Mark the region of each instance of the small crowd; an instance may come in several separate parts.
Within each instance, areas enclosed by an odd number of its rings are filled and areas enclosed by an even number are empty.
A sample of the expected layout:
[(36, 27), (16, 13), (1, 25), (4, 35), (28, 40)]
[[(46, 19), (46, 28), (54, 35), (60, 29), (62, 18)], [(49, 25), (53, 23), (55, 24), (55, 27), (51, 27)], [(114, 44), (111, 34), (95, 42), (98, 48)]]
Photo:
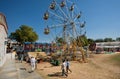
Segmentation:
[(62, 62), (61, 68), (62, 72), (62, 76), (66, 76), (67, 78), (68, 74), (68, 71), (72, 72), (70, 69), (70, 61), (69, 63), (68, 59), (64, 60)]
[[(27, 63), (30, 63), (31, 67), (31, 72), (33, 72), (37, 67), (37, 61), (35, 57), (31, 56), (32, 57), (25, 56), (25, 54), (24, 50), (20, 49), (17, 51), (16, 52), (15, 59), (16, 57), (18, 61), (22, 63), (23, 59), (24, 61), (24, 58)], [(68, 76), (68, 72), (72, 72), (70, 69), (70, 61), (69, 63), (68, 59), (63, 59), (65, 60), (62, 60), (61, 68), (62, 72), (62, 76), (66, 76), (67, 77)]]

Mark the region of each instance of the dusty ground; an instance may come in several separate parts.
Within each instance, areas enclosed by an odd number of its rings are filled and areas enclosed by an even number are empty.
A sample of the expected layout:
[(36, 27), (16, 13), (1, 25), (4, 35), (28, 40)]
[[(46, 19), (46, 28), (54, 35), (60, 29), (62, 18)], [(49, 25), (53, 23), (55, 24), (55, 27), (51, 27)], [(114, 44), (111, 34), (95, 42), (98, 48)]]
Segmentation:
[(120, 79), (120, 65), (119, 63), (114, 61), (111, 58), (115, 55), (119, 55), (120, 57), (120, 53), (116, 53), (118, 54), (96, 54), (92, 55), (92, 57), (87, 60), (90, 62), (86, 63), (80, 63), (76, 61), (71, 61), (71, 63), (70, 61), (71, 65), (70, 69), (72, 70), (72, 73), (69, 73), (67, 78), (66, 77), (62, 77), (61, 74), (61, 67), (59, 66), (53, 66), (50, 64), (46, 62), (42, 62), (37, 65), (37, 69), (36, 71), (42, 75), (44, 79), (65, 79), (63, 78), (67, 79)]

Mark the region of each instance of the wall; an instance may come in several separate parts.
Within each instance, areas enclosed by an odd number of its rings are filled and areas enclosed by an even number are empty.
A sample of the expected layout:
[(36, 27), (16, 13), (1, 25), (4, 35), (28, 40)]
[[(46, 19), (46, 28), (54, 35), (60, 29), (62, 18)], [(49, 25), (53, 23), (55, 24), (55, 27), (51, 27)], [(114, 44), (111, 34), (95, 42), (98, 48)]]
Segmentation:
[(0, 67), (3, 66), (4, 62), (5, 64), (6, 58), (6, 48), (7, 44), (6, 46), (7, 36), (7, 29), (8, 31), (6, 20), (4, 15), (0, 13)]

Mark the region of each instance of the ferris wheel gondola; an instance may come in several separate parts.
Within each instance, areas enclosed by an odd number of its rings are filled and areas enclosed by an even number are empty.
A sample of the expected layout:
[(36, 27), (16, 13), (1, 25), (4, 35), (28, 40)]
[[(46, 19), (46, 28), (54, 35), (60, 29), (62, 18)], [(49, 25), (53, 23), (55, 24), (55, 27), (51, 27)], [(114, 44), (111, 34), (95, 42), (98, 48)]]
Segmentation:
[(54, 0), (50, 5), (50, 9), (54, 10), (56, 5)]
[(60, 5), (62, 7), (66, 6), (65, 5), (65, 2), (63, 0)]
[(44, 20), (48, 20), (49, 16), (49, 13), (47, 12), (45, 13), (44, 14), (44, 18), (43, 16)]

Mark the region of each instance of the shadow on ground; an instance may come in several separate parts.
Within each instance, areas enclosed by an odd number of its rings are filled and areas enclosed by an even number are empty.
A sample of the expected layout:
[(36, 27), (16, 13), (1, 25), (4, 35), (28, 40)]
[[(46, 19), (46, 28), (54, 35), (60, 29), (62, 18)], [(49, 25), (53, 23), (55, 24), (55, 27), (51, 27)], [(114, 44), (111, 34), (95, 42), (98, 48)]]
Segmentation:
[(20, 70), (26, 70), (26, 68), (20, 68)]
[(61, 72), (56, 72), (52, 74), (48, 74), (49, 77), (61, 77), (62, 72), (61, 74)]
[(48, 74), (49, 77), (57, 77), (62, 78), (66, 78), (68, 76), (62, 76), (62, 73), (60, 72), (56, 72), (52, 74)]

